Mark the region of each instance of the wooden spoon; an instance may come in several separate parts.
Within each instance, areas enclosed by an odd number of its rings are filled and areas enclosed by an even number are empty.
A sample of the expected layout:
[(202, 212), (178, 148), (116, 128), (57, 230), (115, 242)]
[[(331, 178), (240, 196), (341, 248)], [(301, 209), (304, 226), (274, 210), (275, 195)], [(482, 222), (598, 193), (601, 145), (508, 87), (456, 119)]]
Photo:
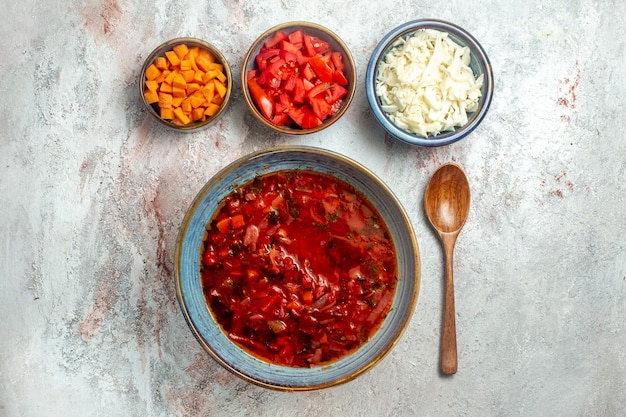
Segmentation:
[(445, 255), (445, 291), (443, 325), (441, 343), (441, 369), (444, 374), (455, 374), (458, 366), (457, 352), (453, 276), (453, 253), (456, 239), (468, 216), (470, 204), (470, 192), (468, 180), (463, 170), (456, 164), (449, 163), (441, 166), (433, 175), (426, 189), (424, 199), (425, 211), (430, 222), (437, 232), (442, 243)]

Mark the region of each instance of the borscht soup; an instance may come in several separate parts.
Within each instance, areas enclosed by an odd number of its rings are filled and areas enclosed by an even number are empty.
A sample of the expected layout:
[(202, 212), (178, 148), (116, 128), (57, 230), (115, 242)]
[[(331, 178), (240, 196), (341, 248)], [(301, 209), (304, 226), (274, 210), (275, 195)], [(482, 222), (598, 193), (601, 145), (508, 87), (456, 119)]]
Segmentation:
[(239, 186), (221, 202), (208, 225), (202, 247), (200, 276), (205, 299), (214, 317), (229, 339), (256, 357), (277, 365), (295, 367), (310, 367), (338, 360), (362, 346), (380, 326), (389, 311), (397, 283), (397, 263), (394, 245), (389, 230), (375, 207), (353, 187), (331, 175), (305, 170), (285, 170), (257, 176), (249, 182)]

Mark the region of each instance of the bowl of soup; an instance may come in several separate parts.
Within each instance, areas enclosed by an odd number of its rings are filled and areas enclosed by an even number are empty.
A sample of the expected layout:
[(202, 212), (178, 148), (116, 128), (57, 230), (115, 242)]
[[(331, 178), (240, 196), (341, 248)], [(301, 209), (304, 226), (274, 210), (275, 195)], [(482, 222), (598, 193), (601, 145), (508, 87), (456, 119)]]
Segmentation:
[(389, 187), (372, 172), (354, 160), (335, 152), (307, 146), (283, 146), (251, 153), (229, 164), (213, 176), (197, 194), (182, 221), (176, 247), (175, 263), (177, 296), (184, 316), (192, 332), (209, 355), (228, 370), (250, 382), (273, 389), (296, 391), (321, 389), (352, 380), (378, 363), (395, 345), (410, 322), (418, 296), (420, 280), (420, 261), (417, 240), (406, 212)]

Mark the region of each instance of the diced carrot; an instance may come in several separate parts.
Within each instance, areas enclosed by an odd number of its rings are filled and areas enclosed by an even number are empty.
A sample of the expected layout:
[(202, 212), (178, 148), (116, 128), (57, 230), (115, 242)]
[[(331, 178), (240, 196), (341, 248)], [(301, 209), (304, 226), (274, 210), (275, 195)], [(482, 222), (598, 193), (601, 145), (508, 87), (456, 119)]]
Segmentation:
[(217, 77), (217, 73), (219, 73), (215, 70), (209, 70), (205, 72), (203, 76), (203, 82), (206, 84), (208, 84)]
[(197, 107), (192, 110), (191, 116), (192, 121), (198, 121), (203, 119), (205, 115), (204, 114), (205, 107)]
[(147, 89), (152, 92), (155, 93), (158, 91), (159, 83), (153, 80), (147, 80), (145, 83)]
[(191, 70), (186, 70), (180, 72), (187, 83), (194, 81), (195, 73), (195, 71), (190, 69)]
[(178, 58), (182, 60), (189, 51), (189, 49), (187, 45), (183, 43), (182, 43), (173, 47), (173, 51), (175, 52), (178, 57)]
[(161, 73), (161, 71), (157, 68), (155, 64), (152, 64), (146, 69), (145, 74), (147, 80), (153, 80), (158, 77)]
[(220, 97), (222, 96), (216, 94), (215, 96), (214, 94), (212, 101), (211, 99), (211, 103), (218, 105), (220, 105), (223, 103), (224, 99), (224, 97)]
[(171, 108), (172, 106), (172, 95), (167, 93), (159, 92), (158, 98), (159, 96), (158, 104), (160, 108)]
[(198, 83), (190, 82), (188, 84), (187, 82), (186, 93), (187, 95), (191, 95), (200, 89), (200, 85)]
[(219, 72), (223, 72), (223, 65), (219, 63), (215, 62), (213, 62), (209, 65), (209, 69), (211, 70), (215, 70)]
[(207, 102), (211, 102), (213, 98), (215, 90), (215, 87), (213, 83), (211, 83), (206, 85), (206, 86), (202, 88), (202, 92)]
[(186, 89), (178, 87), (179, 86), (173, 86), (172, 89), (172, 95), (175, 97), (180, 97), (184, 98), (186, 95)]
[(238, 215), (233, 216), (231, 220), (231, 224), (234, 230), (242, 227), (245, 226), (245, 222), (244, 218), (242, 214), (238, 214)]
[(181, 90), (185, 90), (186, 88), (186, 84), (187, 84), (184, 78), (181, 74), (177, 74), (174, 79), (172, 85), (173, 87), (183, 89)]
[(209, 103), (207, 107), (206, 106), (205, 114), (210, 117), (216, 114), (218, 111), (220, 107), (220, 106), (214, 103)]
[(308, 290), (305, 290), (302, 295), (302, 299), (305, 303), (310, 304), (313, 302), (313, 295), (312, 291)]
[(221, 98), (225, 97), (227, 89), (225, 85), (220, 81), (218, 79), (214, 79), (213, 82), (216, 91), (219, 95)]
[(174, 70), (167, 76), (164, 82), (170, 84), (170, 85), (173, 84), (173, 81), (176, 76), (180, 74), (179, 73), (178, 70)]
[(201, 56), (199, 56), (196, 60), (196, 64), (200, 70), (206, 72), (212, 69), (211, 67), (212, 63), (210, 60), (205, 57)]
[(181, 71), (187, 71), (192, 69), (192, 61), (188, 59), (182, 59), (180, 63), (180, 67)]
[(179, 120), (184, 124), (188, 124), (190, 123), (190, 119), (184, 113), (182, 108), (180, 107), (178, 107), (174, 109), (174, 113)]
[(194, 109), (199, 107), (203, 106), (206, 102), (205, 98), (202, 96), (191, 96), (190, 98), (191, 104)]
[(205, 49), (200, 49), (198, 52), (198, 57), (202, 57), (207, 59), (211, 62), (215, 62), (215, 58), (213, 54), (209, 51)]
[(169, 66), (168, 67), (168, 62), (166, 58), (161, 56), (157, 57), (156, 56), (154, 63), (157, 68), (161, 70), (167, 70)]
[(180, 107), (182, 102), (183, 101), (185, 97), (173, 97), (172, 100), (172, 106), (173, 108)]
[(194, 46), (190, 47), (188, 52), (186, 56), (188, 59), (196, 61), (195, 60), (200, 52), (200, 48), (197, 46)]
[(228, 217), (221, 220), (216, 223), (216, 226), (219, 231), (223, 233), (226, 233), (230, 231), (231, 219), (232, 218)]
[(168, 93), (172, 93), (173, 91), (172, 85), (164, 81), (160, 84), (159, 91)]
[(150, 90), (146, 90), (144, 93), (146, 100), (149, 104), (157, 103), (159, 100), (158, 94), (155, 92)]
[(193, 59), (190, 59), (191, 65), (191, 69), (194, 71), (200, 71), (200, 70), (197, 65), (196, 62), (195, 58), (191, 58)]
[(190, 113), (192, 110), (191, 99), (188, 97), (186, 97), (181, 103), (180, 108), (186, 113)]
[(174, 118), (174, 113), (172, 108), (166, 109), (168, 108), (161, 108), (160, 111), (160, 117), (164, 119), (170, 120)]
[(166, 51), (165, 54), (168, 60), (173, 67), (178, 67), (180, 63), (180, 59), (177, 54), (173, 51)]
[(193, 81), (200, 83), (203, 83), (203, 80), (204, 72), (200, 71), (201, 70), (197, 70), (194, 72), (194, 76)]

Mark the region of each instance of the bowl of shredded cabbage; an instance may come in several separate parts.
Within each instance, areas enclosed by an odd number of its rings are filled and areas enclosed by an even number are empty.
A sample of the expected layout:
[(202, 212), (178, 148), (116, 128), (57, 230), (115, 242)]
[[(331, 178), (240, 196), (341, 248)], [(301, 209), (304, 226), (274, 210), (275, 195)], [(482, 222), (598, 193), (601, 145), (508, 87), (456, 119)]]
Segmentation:
[(451, 144), (467, 136), (482, 122), (490, 106), (494, 87), (492, 68), (485, 50), (471, 34), (457, 25), (439, 20), (422, 20), (407, 21), (384, 36), (373, 51), (366, 71), (366, 94), (374, 116), (388, 134), (408, 144), (433, 147)]

